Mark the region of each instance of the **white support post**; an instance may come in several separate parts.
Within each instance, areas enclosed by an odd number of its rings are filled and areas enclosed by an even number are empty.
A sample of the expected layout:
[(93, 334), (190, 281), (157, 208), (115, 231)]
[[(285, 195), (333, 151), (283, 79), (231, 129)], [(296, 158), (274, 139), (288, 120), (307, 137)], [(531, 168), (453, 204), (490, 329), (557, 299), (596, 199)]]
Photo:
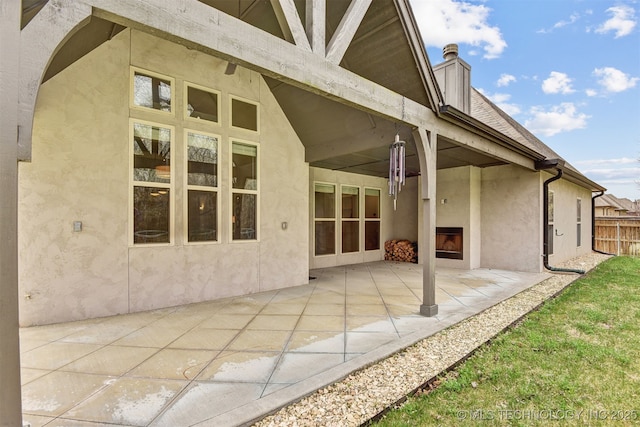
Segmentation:
[(18, 158), (17, 154), (18, 126), (19, 72), (21, 1), (3, 1), (0, 7), (0, 185), (0, 356), (0, 426), (22, 426), (22, 420), (18, 306), (18, 247), (17, 242)]
[(419, 248), (419, 257), (423, 265), (423, 302), (420, 308), (420, 314), (429, 317), (437, 316), (438, 310), (435, 297), (435, 244), (436, 210), (435, 192), (436, 186), (436, 132), (428, 132), (424, 129), (418, 128), (413, 133), (420, 164), (422, 191), (421, 195), (423, 212), (422, 217), (422, 242)]

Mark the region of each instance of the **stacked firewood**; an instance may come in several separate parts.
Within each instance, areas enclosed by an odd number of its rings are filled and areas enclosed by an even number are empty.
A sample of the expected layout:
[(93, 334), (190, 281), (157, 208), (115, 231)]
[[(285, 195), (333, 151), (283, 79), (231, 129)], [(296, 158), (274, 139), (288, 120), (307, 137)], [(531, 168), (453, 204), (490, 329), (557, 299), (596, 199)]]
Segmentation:
[(384, 245), (385, 251), (385, 260), (416, 263), (418, 262), (418, 254), (417, 243), (406, 240), (398, 240), (394, 239), (386, 241)]

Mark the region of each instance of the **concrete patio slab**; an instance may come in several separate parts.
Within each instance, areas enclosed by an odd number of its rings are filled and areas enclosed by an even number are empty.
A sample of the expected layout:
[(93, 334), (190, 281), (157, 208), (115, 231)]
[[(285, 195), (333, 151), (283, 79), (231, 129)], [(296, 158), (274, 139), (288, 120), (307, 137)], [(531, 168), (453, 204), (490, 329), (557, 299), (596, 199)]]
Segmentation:
[(312, 271), (313, 280), (307, 285), (242, 297), (93, 320), (21, 329), (24, 422), (33, 426), (187, 426), (232, 426), (244, 424), (293, 401), (485, 309), (546, 279), (550, 275), (484, 269), (471, 271), (438, 269), (436, 273), (438, 315), (429, 319), (419, 314), (422, 288), (422, 266), (408, 263), (375, 262)]

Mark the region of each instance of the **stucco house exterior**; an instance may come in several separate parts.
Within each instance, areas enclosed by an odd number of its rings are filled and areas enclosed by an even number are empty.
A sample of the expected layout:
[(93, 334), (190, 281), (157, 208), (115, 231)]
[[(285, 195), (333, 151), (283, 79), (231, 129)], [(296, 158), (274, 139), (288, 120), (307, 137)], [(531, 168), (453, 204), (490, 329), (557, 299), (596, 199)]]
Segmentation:
[[(23, 115), (32, 103), (32, 117), (22, 117), (33, 132), (21, 132), (19, 176), (19, 247), (20, 325), (33, 325), (127, 313), (306, 284), (310, 268), (383, 260), (383, 241), (395, 238), (417, 241), (428, 282), (436, 265), (467, 269), (482, 267), (541, 272), (543, 245), (543, 182), (556, 174), (555, 169), (540, 170), (539, 163), (559, 156), (472, 87), (470, 66), (458, 56), (455, 44), (445, 48), (445, 62), (432, 68), (424, 50), (408, 2), (256, 2), (252, 10), (225, 2), (188, 2), (188, 7), (158, 0), (123, 2), (89, 0), (78, 2), (41, 3), (42, 8), (22, 29), (23, 52), (41, 58), (42, 69), (32, 73), (37, 85), (20, 97)], [(590, 251), (590, 193), (601, 188), (565, 163), (563, 178), (551, 186), (552, 261), (561, 261)], [(388, 150), (396, 135), (406, 142), (407, 180), (394, 210), (388, 189)], [(60, 42), (42, 40), (52, 21), (59, 30)], [(440, 248), (446, 239), (456, 242), (453, 256)], [(425, 304), (435, 310), (435, 300)]]
[[(416, 311), (428, 316), (436, 314), (435, 267), (470, 269), (481, 267), (540, 272), (545, 261), (558, 262), (590, 252), (592, 192), (605, 189), (585, 177), (471, 86), (471, 67), (458, 56), (455, 44), (445, 47), (443, 63), (433, 67), (425, 51), (408, 0), (277, 0), (252, 2), (220, 0), (25, 0), (2, 6), (2, 59), (0, 79), (3, 161), (2, 232), (11, 237), (1, 251), (6, 309), (2, 313), (6, 340), (16, 336), (16, 325), (36, 325), (127, 313), (307, 284), (310, 269), (383, 260), (386, 239), (416, 240), (423, 269), (424, 302)], [(389, 146), (397, 139), (405, 142), (406, 181), (395, 202), (388, 196)], [(2, 360), (15, 362), (16, 351), (8, 347)]]

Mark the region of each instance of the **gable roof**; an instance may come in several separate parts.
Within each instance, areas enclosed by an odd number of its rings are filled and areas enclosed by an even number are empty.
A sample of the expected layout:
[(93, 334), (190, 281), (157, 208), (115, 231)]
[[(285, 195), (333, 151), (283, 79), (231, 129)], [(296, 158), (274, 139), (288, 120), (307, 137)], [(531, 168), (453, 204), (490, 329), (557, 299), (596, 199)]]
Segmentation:
[(630, 210), (629, 207), (624, 206), (624, 202), (623, 202), (612, 194), (603, 194), (602, 196), (595, 199), (595, 207), (610, 207), (618, 211), (626, 211)]

